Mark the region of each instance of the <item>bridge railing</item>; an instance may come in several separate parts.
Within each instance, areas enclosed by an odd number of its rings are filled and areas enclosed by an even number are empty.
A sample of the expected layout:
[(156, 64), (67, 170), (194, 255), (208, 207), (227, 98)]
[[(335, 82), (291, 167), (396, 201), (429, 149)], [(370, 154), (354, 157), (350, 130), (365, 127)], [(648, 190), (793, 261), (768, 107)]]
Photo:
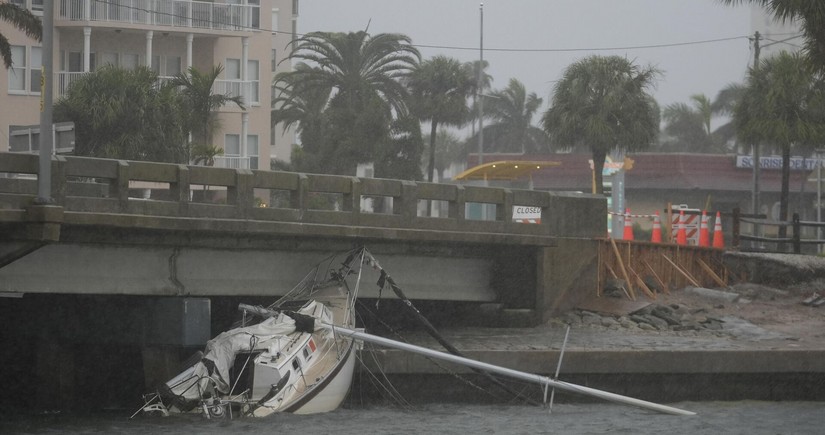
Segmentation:
[[(549, 192), (342, 176), (236, 169), (54, 155), (52, 162), (52, 194), (56, 203), (68, 213), (78, 213), (269, 221), (363, 227), (582, 237), (602, 237), (606, 231), (603, 217), (606, 212), (605, 200), (592, 195), (553, 193)], [(0, 153), (0, 221), (20, 219), (21, 211), (34, 202), (37, 192), (38, 155)], [(523, 224), (512, 221), (513, 206), (539, 207), (542, 211), (541, 224)], [(487, 221), (468, 217), (466, 210), (470, 204), (490, 204), (496, 211)], [(421, 211), (427, 202), (446, 204), (446, 216), (432, 217)], [(365, 198), (380, 206), (361, 208)]]

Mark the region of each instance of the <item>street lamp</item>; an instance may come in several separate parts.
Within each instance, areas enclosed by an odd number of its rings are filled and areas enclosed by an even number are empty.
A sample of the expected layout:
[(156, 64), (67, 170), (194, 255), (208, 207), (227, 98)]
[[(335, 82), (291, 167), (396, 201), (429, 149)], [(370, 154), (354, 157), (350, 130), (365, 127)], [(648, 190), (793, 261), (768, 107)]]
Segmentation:
[(478, 165), (483, 165), (483, 98), (481, 97), (482, 85), (483, 82), (482, 77), (483, 64), (484, 60), (483, 55), (483, 2), (481, 2), (479, 10), (480, 12), (480, 61), (477, 70), (477, 94), (479, 95), (478, 102), (479, 131), (478, 140)]

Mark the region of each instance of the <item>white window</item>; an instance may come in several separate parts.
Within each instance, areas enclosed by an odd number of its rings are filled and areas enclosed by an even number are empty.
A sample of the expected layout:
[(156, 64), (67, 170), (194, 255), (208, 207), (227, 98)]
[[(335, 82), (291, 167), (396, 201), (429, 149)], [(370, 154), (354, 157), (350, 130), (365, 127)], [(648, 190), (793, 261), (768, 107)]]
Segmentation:
[(272, 23), (271, 24), (271, 32), (274, 33), (278, 32), (279, 28), (278, 24), (279, 16), (279, 9), (272, 9), (271, 16)]
[(137, 69), (140, 64), (140, 56), (137, 54), (129, 53), (121, 54), (121, 62), (120, 66), (124, 69), (133, 70)]
[(258, 135), (247, 135), (247, 155), (250, 161), (250, 169), (258, 169), (258, 160), (259, 150)]
[(292, 12), (293, 16), (298, 16), (299, 12), (299, 0), (293, 0), (292, 3)]
[(26, 89), (26, 73), (27, 67), (26, 46), (11, 46), (12, 66), (9, 70), (8, 76), (9, 76), (8, 90), (11, 92), (15, 91), (20, 92), (24, 92)]
[(118, 53), (104, 52), (102, 53), (101, 54), (101, 64), (104, 65), (118, 66)]
[(10, 46), (12, 58), (12, 66), (8, 71), (8, 92), (16, 94), (32, 94), (39, 95), (41, 91), (41, 83), (40, 85), (42, 62), (42, 47)]
[(42, 59), (42, 47), (31, 47), (31, 61), (29, 67), (30, 68), (29, 73), (30, 78), (29, 89), (30, 92), (36, 94), (40, 94), (41, 89)]
[(229, 96), (242, 96), (241, 89), (241, 75), (240, 66), (241, 64), (240, 59), (234, 59), (228, 58), (226, 61), (226, 67), (224, 73), (226, 80), (229, 81), (227, 89)]
[(247, 69), (247, 79), (250, 83), (250, 94), (249, 98), (250, 98), (249, 104), (257, 105), (260, 103), (259, 90), (259, 61), (255, 60), (248, 60)]
[[(84, 72), (83, 61), (83, 52), (68, 52), (68, 65), (67, 72)], [(95, 53), (90, 53), (90, 71), (94, 71), (96, 67), (96, 58)]]
[(173, 76), (177, 75), (181, 73), (181, 67), (182, 61), (180, 56), (166, 56), (164, 64), (165, 68), (164, 75), (169, 76)]
[(224, 155), (228, 157), (240, 157), (240, 135), (236, 134), (226, 134), (225, 137)]
[(260, 12), (260, 0), (248, 0), (248, 4), (251, 10), (251, 27), (255, 29), (259, 29), (260, 27), (261, 16)]

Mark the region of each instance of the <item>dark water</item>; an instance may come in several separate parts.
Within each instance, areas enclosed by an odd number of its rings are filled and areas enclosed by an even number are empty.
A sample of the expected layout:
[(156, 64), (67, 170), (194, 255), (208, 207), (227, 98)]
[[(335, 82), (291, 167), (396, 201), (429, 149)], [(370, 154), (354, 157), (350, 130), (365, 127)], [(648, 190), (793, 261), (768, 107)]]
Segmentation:
[(631, 407), (609, 404), (556, 404), (550, 414), (546, 408), (526, 406), (434, 404), (407, 409), (376, 407), (357, 409), (341, 409), (327, 414), (307, 415), (278, 414), (269, 418), (225, 421), (206, 420), (195, 416), (127, 419), (129, 415), (111, 414), (81, 417), (55, 414), (12, 418), (0, 422), (0, 433), (19, 434), (126, 434), (149, 435), (176, 434), (296, 434), (301, 433), (324, 434), (540, 434), (669, 434), (824, 434), (825, 402), (759, 402), (741, 401), (737, 402), (684, 402), (673, 406), (697, 412), (698, 416), (669, 416)]

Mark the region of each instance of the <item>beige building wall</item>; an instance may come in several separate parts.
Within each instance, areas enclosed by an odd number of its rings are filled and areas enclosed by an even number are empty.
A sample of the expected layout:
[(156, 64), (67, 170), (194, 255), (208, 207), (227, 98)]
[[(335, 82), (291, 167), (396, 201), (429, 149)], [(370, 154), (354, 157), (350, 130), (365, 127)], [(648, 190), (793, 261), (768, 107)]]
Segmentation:
[[(55, 11), (54, 52), (54, 99), (58, 100), (67, 80), (107, 63), (113, 63), (123, 67), (152, 64), (162, 78), (187, 69), (188, 50), (191, 50), (191, 65), (206, 72), (219, 62), (224, 68), (214, 91), (218, 93), (256, 89), (257, 98), (250, 98), (244, 111), (233, 105), (219, 109), (220, 128), (214, 134), (213, 143), (225, 148), (225, 155), (216, 163), (220, 166), (269, 169), (271, 156), (288, 161), (294, 135), (279, 128), (272, 129), (270, 124), (271, 88), (272, 79), (277, 72), (291, 70), (291, 62), (277, 62), (287, 57), (287, 45), (291, 38), (292, 23), (297, 19), (298, 0), (217, 0), (213, 2), (191, 2), (195, 6), (209, 11), (200, 17), (210, 17), (196, 23), (195, 12), (180, 9), (181, 3), (168, 0), (157, 0), (155, 14), (149, 15), (132, 1), (118, 0), (102, 3), (89, 0), (77, 0), (69, 3), (77, 8), (71, 11), (61, 9), (58, 1)], [(9, 126), (39, 124), (40, 93), (38, 84), (40, 43), (9, 26), (4, 26), (3, 34), (19, 55), (12, 69), (0, 69), (0, 151), (9, 151)], [(85, 46), (89, 47), (89, 68), (85, 67)], [(272, 53), (275, 49), (277, 68), (273, 70)], [(240, 66), (246, 55), (248, 68)], [(220, 21), (221, 14), (232, 17)], [(25, 4), (31, 9), (33, 3), (29, 0)], [(34, 10), (35, 14), (42, 15), (42, 11)], [(288, 33), (273, 32), (286, 29)], [(249, 20), (255, 14), (259, 18)]]

